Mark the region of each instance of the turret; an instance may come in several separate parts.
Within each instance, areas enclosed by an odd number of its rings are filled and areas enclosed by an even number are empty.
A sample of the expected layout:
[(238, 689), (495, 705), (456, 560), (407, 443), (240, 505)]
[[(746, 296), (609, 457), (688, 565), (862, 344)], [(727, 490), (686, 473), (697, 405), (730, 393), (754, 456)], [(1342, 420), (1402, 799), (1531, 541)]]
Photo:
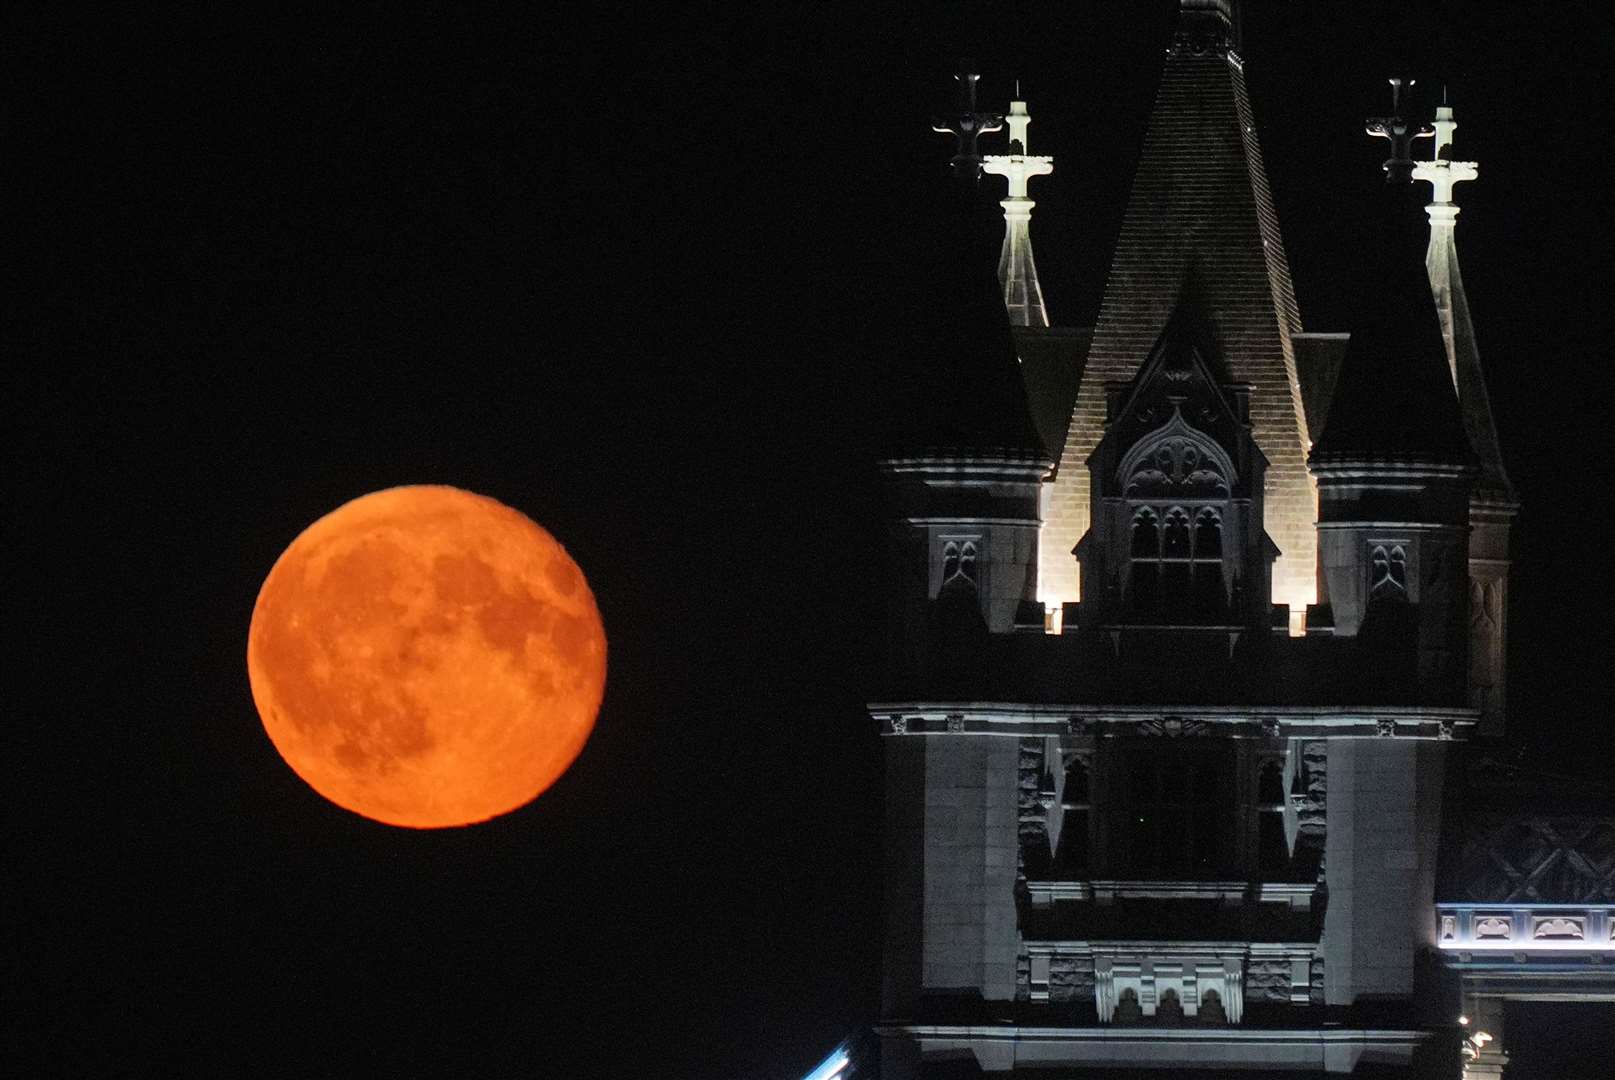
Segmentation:
[(1433, 160), (1416, 163), (1413, 178), (1431, 184), (1431, 202), (1425, 207), (1431, 225), (1426, 265), (1442, 330), (1450, 372), (1458, 396), (1463, 424), (1480, 470), (1470, 500), (1469, 600), (1470, 604), (1469, 679), (1470, 704), (1481, 710), (1480, 733), (1499, 736), (1503, 732), (1506, 702), (1506, 642), (1511, 533), (1519, 502), (1505, 470), (1460, 270), (1455, 237), (1459, 208), (1453, 200), (1455, 185), (1478, 177), (1478, 164), (1455, 159), (1451, 146), (1456, 125), (1453, 108), (1444, 102), (1435, 112)]
[(1385, 162), (1386, 183), (1364, 232), (1377, 253), (1357, 290), (1358, 310), (1327, 423), (1308, 460), (1318, 486), (1319, 589), (1335, 636), (1363, 639), (1364, 645), (1391, 654), (1404, 648), (1416, 654), (1418, 693), (1432, 703), (1453, 704), (1464, 696), (1467, 644), (1468, 510), (1475, 468), (1452, 388), (1441, 331), (1417, 239), (1418, 205), (1412, 183), (1411, 141), (1421, 133), (1400, 116), (1371, 121), (1369, 131), (1392, 139), (1392, 157)]
[(974, 111), (974, 73), (960, 74), (960, 115), (939, 128), (957, 136), (959, 149), (952, 160), (955, 199), (942, 226), (947, 256), (929, 270), (939, 279), (922, 320), (925, 337), (916, 341), (931, 380), (924, 425), (880, 463), (887, 482), (892, 593), (890, 597), (891, 664), (895, 678), (941, 690), (968, 683), (982, 657), (979, 638), (1019, 627), (1042, 630), (1042, 608), (1036, 602), (1040, 490), (1051, 465), (1032, 426), (1005, 308), (992, 284), (977, 214), (977, 174), (963, 132), (988, 130), (996, 117)]

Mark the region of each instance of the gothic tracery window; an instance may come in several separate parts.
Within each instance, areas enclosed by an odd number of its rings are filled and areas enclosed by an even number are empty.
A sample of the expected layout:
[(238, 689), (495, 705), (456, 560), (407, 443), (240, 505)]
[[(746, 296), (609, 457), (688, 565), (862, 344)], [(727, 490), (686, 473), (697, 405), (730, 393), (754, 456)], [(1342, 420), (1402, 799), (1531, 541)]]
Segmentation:
[(1132, 522), (1128, 592), (1130, 616), (1135, 622), (1190, 623), (1219, 622), (1225, 617), (1226, 597), (1223, 563), (1222, 515), (1218, 508), (1173, 506), (1160, 509), (1147, 506), (1136, 509)]
[(1234, 476), (1232, 461), (1218, 444), (1175, 413), (1171, 421), (1126, 454), (1116, 477), (1131, 509), (1127, 570), (1121, 579), (1127, 621), (1149, 624), (1221, 624), (1228, 618), (1229, 577), (1225, 572), (1225, 525), (1227, 521)]

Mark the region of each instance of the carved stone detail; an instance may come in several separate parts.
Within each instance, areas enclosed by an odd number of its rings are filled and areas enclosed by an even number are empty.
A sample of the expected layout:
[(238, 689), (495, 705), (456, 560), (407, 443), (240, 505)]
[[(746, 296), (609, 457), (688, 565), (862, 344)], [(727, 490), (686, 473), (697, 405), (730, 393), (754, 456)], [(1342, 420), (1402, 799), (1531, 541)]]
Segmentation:
[(1204, 735), (1210, 731), (1212, 725), (1208, 722), (1173, 716), (1141, 721), (1135, 725), (1135, 733), (1142, 736), (1156, 736), (1175, 737)]
[(1532, 935), (1533, 939), (1585, 940), (1584, 919), (1568, 917), (1548, 917), (1536, 919)]
[(1209, 991), (1229, 1024), (1239, 1024), (1242, 1018), (1245, 970), (1241, 958), (1195, 959), (1098, 956), (1094, 958), (1094, 991), (1099, 1023), (1128, 1022), (1132, 1004), (1136, 1003), (1140, 1018), (1155, 1018), (1164, 1004), (1170, 1013), (1196, 1018)]

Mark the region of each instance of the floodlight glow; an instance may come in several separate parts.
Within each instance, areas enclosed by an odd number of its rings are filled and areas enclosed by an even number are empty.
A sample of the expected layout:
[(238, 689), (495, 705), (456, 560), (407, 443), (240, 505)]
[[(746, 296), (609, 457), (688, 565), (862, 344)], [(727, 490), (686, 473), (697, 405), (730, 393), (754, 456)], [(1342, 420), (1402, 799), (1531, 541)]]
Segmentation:
[(833, 1053), (802, 1079), (805, 1080), (832, 1080), (841, 1075), (843, 1071), (851, 1061), (850, 1056), (845, 1049), (838, 1047)]

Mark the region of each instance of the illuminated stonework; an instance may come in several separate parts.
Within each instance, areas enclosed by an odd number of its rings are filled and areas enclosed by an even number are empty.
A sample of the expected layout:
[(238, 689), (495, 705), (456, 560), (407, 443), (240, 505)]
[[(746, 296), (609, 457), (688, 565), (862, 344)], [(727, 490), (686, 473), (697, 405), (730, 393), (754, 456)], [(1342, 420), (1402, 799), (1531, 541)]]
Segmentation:
[(1440, 904), (1437, 910), (1439, 948), (1460, 953), (1501, 952), (1525, 957), (1532, 953), (1559, 952), (1602, 954), (1615, 959), (1615, 905), (1540, 904), (1529, 906), (1509, 906), (1474, 904)]
[(1086, 462), (1106, 430), (1108, 385), (1130, 380), (1187, 294), (1218, 328), (1219, 359), (1231, 380), (1250, 385), (1251, 430), (1266, 459), (1264, 526), (1279, 550), (1272, 586), (1273, 601), (1299, 611), (1315, 600), (1315, 489), (1304, 463), (1309, 443), (1291, 336), (1301, 324), (1239, 56), (1225, 48), (1196, 47), (1230, 18), (1217, 3), (1183, 8), (1184, 47), (1173, 49), (1165, 64), (1077, 393), (1043, 530), (1041, 599), (1052, 605), (1087, 598), (1087, 587), (1069, 554), (1090, 528), (1090, 478)]
[(1053, 173), (1053, 157), (1027, 155), (1027, 130), (1030, 120), (1025, 101), (1015, 100), (1010, 103), (1010, 111), (1005, 118), (1010, 134), (1010, 154), (984, 157), (983, 172), (1006, 177), (1008, 181), (1008, 197), (1001, 201), (1005, 217), (1005, 231), (998, 273), (1011, 323), (1020, 326), (1048, 326), (1049, 322), (1033, 259), (1029, 229), (1032, 208), (1035, 204), (1028, 196), (1028, 182), (1031, 177)]
[(1501, 734), (1506, 702), (1506, 662), (1508, 591), (1510, 572), (1509, 535), (1519, 503), (1504, 467), (1459, 264), (1455, 234), (1459, 208), (1453, 200), (1455, 185), (1478, 177), (1478, 164), (1452, 158), (1452, 139), (1457, 126), (1451, 105), (1443, 104), (1436, 110), (1432, 159), (1414, 164), (1413, 178), (1431, 184), (1430, 233), (1426, 262), (1453, 381), (1462, 409), (1466, 430), (1482, 471), (1471, 497), (1470, 618), (1469, 666), (1472, 702), (1482, 711), (1482, 731), (1489, 735)]

